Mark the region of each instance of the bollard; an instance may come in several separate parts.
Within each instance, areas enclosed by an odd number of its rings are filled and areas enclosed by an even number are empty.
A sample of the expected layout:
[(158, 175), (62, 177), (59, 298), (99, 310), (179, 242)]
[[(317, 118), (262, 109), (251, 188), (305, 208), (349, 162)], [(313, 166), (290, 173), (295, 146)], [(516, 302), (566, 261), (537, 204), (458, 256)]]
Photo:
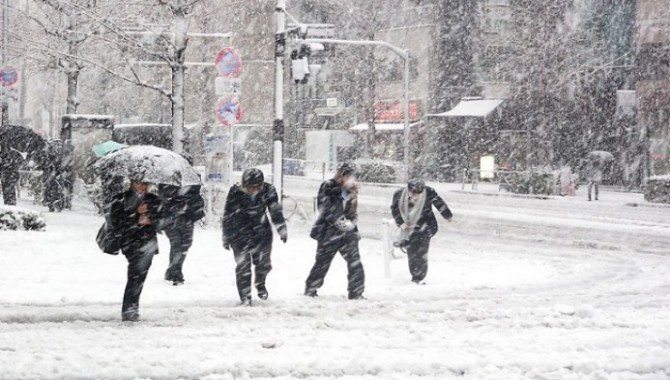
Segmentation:
[(393, 252), (394, 248), (393, 244), (394, 240), (392, 233), (396, 231), (396, 227), (394, 219), (382, 219), (383, 229), (383, 250), (384, 272), (385, 278), (391, 278), (391, 263), (394, 259)]

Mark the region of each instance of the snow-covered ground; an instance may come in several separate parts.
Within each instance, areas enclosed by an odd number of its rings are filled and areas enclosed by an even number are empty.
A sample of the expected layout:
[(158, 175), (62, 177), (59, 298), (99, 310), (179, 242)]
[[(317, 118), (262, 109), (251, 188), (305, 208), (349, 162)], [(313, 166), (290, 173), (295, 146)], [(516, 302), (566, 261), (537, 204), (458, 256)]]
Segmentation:
[[(87, 206), (57, 214), (46, 214), (47, 232), (0, 232), (0, 379), (123, 379), (140, 378), (163, 379), (414, 379), (669, 379), (670, 371), (670, 208), (644, 203), (641, 195), (604, 192), (599, 202), (587, 202), (584, 196), (543, 200), (496, 196), (495, 189), (480, 188), (480, 192), (460, 191), (460, 185), (438, 185), (438, 189), (455, 213), (454, 223), (440, 222), (441, 229), (432, 246), (427, 286), (411, 285), (404, 260), (393, 261), (391, 280), (384, 277), (381, 237), (381, 219), (387, 216), (392, 188), (364, 186), (361, 201), (362, 257), (366, 272), (366, 301), (346, 300), (346, 268), (342, 258), (336, 258), (318, 299), (303, 297), (304, 280), (313, 262), (316, 243), (308, 238), (308, 226), (297, 220), (290, 225), (288, 245), (276, 241), (268, 284), (270, 300), (250, 308), (237, 306), (232, 253), (222, 250), (219, 229), (197, 229), (194, 244), (185, 265), (186, 286), (175, 287), (162, 279), (168, 258), (167, 238), (161, 236), (161, 253), (156, 256), (141, 299), (142, 323), (120, 323), (120, 310), (127, 263), (123, 257), (101, 254), (93, 239), (102, 220)], [(287, 180), (287, 192), (307, 209), (319, 182)]]

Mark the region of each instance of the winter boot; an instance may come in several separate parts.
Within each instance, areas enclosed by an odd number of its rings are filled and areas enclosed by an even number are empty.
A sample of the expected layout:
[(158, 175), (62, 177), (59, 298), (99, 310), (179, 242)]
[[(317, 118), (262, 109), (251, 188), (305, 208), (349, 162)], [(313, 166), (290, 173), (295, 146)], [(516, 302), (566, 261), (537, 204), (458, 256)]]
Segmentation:
[(138, 322), (140, 317), (139, 313), (135, 310), (131, 310), (122, 313), (122, 321), (125, 322)]
[(269, 294), (265, 286), (264, 285), (260, 285), (257, 287), (257, 291), (258, 297), (262, 300), (267, 300), (269, 295)]
[(252, 298), (249, 294), (249, 296), (243, 297), (241, 299), (240, 306), (252, 306)]

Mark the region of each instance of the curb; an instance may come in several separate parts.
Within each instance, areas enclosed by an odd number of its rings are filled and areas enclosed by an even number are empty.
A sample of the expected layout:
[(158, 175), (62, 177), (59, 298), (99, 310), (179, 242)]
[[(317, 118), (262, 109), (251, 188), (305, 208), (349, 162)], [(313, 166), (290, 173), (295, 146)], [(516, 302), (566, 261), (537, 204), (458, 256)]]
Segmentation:
[(525, 199), (550, 200), (556, 199), (555, 197), (546, 195), (536, 195), (520, 194), (498, 193), (494, 193), (474, 192), (462, 190), (452, 190), (448, 192), (454, 193), (470, 195), (477, 196), (502, 197), (516, 198)]

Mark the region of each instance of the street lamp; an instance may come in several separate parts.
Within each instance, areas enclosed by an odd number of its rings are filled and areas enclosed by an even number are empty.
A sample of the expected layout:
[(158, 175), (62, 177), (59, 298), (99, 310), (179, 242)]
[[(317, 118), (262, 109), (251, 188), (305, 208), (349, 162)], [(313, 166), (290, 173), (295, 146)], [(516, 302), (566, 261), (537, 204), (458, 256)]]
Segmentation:
[(404, 61), (403, 86), (403, 130), (404, 134), (403, 149), (404, 153), (403, 162), (404, 166), (403, 175), (405, 183), (409, 180), (409, 165), (410, 167), (409, 152), (410, 129), (409, 122), (409, 87), (410, 71), (409, 67), (410, 55), (409, 50), (400, 48), (384, 41), (373, 41), (367, 40), (361, 41), (353, 40), (319, 39), (310, 38), (302, 40), (302, 44), (339, 44), (365, 46), (380, 46), (391, 50)]
[(273, 153), (272, 180), (278, 194), (279, 203), (283, 201), (283, 174), (282, 172), (284, 128), (283, 111), (283, 63), (286, 44), (285, 22), (286, 0), (277, 0), (277, 4), (275, 10), (276, 23), (275, 44), (275, 92), (274, 96), (275, 100), (274, 106), (275, 118), (273, 124)]

